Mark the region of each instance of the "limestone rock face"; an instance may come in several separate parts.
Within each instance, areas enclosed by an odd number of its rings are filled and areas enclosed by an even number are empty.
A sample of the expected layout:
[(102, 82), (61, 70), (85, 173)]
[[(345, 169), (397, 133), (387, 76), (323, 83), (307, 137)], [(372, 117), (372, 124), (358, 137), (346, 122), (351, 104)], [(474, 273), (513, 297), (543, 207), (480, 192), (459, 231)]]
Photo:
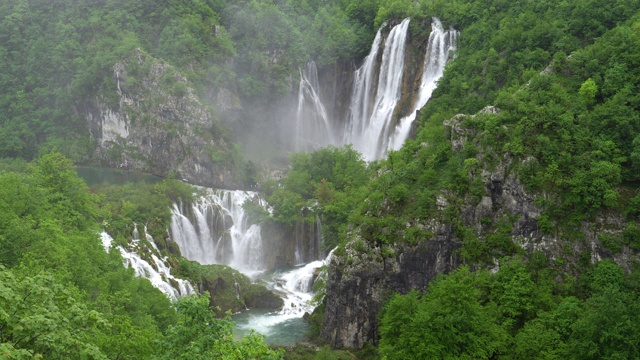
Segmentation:
[(264, 252), (261, 258), (267, 269), (274, 269), (284, 267), (289, 267), (321, 259), (325, 257), (320, 245), (320, 223), (308, 223), (300, 220), (291, 226), (287, 226), (271, 221), (266, 221), (261, 224), (261, 228)]
[[(92, 138), (97, 142), (96, 158), (105, 166), (136, 169), (163, 176), (171, 172), (192, 183), (221, 188), (235, 188), (243, 186), (232, 175), (233, 166), (230, 154), (230, 141), (222, 136), (223, 132), (214, 117), (213, 109), (200, 102), (187, 79), (169, 64), (155, 59), (139, 50), (135, 50), (132, 56), (114, 65), (112, 79), (116, 90), (112, 94), (100, 96), (85, 105), (85, 114)], [(230, 91), (223, 89), (217, 95), (217, 105), (228, 111), (240, 108), (237, 99)]]
[(444, 227), (442, 233), (437, 234), (433, 240), (414, 246), (397, 245), (394, 250), (395, 256), (383, 257), (379, 248), (368, 248), (363, 252), (361, 248), (357, 251), (353, 250), (354, 242), (347, 245), (346, 254), (338, 256), (334, 255), (329, 268), (325, 315), (321, 337), (335, 348), (361, 348), (366, 344), (376, 344), (379, 339), (377, 317), (385, 300), (394, 292), (406, 293), (412, 289), (425, 289), (430, 281), (439, 274), (448, 272), (461, 264), (455, 252), (461, 245), (452, 239), (450, 230)]

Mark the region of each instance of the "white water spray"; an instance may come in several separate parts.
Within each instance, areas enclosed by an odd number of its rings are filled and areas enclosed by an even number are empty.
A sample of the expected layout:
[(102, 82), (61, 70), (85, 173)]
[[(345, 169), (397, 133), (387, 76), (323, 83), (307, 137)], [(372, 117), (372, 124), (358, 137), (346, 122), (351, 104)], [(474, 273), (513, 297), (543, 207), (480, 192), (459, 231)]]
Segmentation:
[(370, 161), (382, 157), (386, 148), (388, 128), (396, 106), (401, 96), (402, 77), (404, 72), (405, 44), (408, 33), (409, 19), (405, 19), (402, 23), (392, 29), (386, 41), (383, 54), (373, 111), (369, 119), (359, 119), (366, 122), (363, 133), (354, 134), (354, 148), (362, 152), (364, 159)]
[(456, 48), (455, 41), (459, 33), (452, 28), (444, 32), (441, 22), (436, 18), (432, 18), (432, 30), (429, 37), (427, 49), (423, 66), (423, 72), (419, 92), (412, 110), (410, 114), (400, 120), (393, 134), (387, 150), (396, 150), (400, 149), (409, 135), (418, 110), (424, 106), (430, 98), (437, 85), (437, 81), (442, 77), (446, 63), (450, 60), (450, 55)]
[(267, 336), (267, 341), (278, 343), (278, 339), (272, 339), (270, 336), (277, 338), (276, 333), (282, 331), (283, 325), (294, 321), (298, 321), (302, 322), (302, 316), (306, 313), (310, 313), (314, 310), (315, 306), (312, 302), (313, 294), (313, 284), (318, 275), (318, 269), (323, 266), (329, 263), (333, 252), (332, 250), (325, 259), (312, 262), (289, 271), (274, 274), (267, 282), (271, 285), (273, 290), (283, 296), (284, 306), (282, 310), (274, 312), (256, 314), (240, 315), (234, 319), (237, 323), (238, 329), (242, 331), (250, 330), (254, 330)]
[(444, 72), (444, 68), (455, 48), (455, 41), (459, 32), (452, 29), (444, 30), (441, 23), (437, 18), (432, 18), (432, 27), (422, 68), (419, 88), (409, 113), (399, 120), (396, 114), (398, 103), (402, 96), (402, 86), (409, 18), (392, 28), (385, 40), (382, 31), (386, 24), (378, 31), (368, 55), (359, 69), (355, 71), (349, 113), (345, 119), (330, 119), (319, 95), (320, 89), (315, 63), (311, 62), (301, 72), (296, 130), (296, 150), (301, 151), (313, 150), (322, 146), (352, 144), (355, 149), (362, 153), (365, 160), (370, 161), (382, 158), (390, 150), (400, 149), (409, 135), (416, 116), (416, 112), (424, 106), (430, 98)]
[(243, 206), (246, 201), (255, 202), (266, 209), (266, 202), (255, 192), (235, 190), (237, 191), (202, 189), (207, 193), (200, 197), (190, 206), (186, 207), (175, 203), (172, 209), (172, 220), (170, 226), (171, 239), (178, 244), (182, 254), (185, 258), (205, 264), (226, 264), (248, 275), (264, 270), (264, 264), (262, 260), (263, 244), (260, 225), (251, 223), (248, 215)]
[(312, 61), (307, 63), (304, 69), (300, 69), (300, 80), (298, 98), (298, 105), (296, 127), (296, 151), (305, 151), (314, 150), (324, 146), (337, 144), (330, 119), (320, 97), (317, 69), (315, 62)]
[(376, 84), (376, 62), (382, 39), (381, 28), (375, 36), (371, 49), (362, 66), (355, 72), (354, 81), (349, 118), (344, 134), (343, 143), (353, 143), (356, 149), (360, 149), (367, 145), (362, 142), (360, 134), (364, 133), (368, 125), (368, 119), (370, 119), (372, 110), (372, 94)]
[[(134, 227), (131, 244), (132, 252), (121, 246), (115, 248), (120, 252), (125, 266), (133, 268), (136, 276), (145, 278), (149, 280), (153, 286), (157, 288), (171, 299), (176, 300), (182, 296), (194, 294), (195, 292), (192, 286), (188, 281), (174, 277), (170, 272), (170, 268), (165, 263), (166, 259), (161, 259), (154, 253), (151, 254), (153, 265), (141, 258), (139, 254), (141, 247), (138, 236), (137, 227)], [(103, 231), (101, 237), (105, 251), (109, 252), (113, 239), (109, 234)], [(150, 235), (146, 234), (147, 239), (155, 250), (157, 250), (155, 243)], [(177, 289), (173, 284), (177, 284)], [(152, 251), (150, 248), (145, 250)]]

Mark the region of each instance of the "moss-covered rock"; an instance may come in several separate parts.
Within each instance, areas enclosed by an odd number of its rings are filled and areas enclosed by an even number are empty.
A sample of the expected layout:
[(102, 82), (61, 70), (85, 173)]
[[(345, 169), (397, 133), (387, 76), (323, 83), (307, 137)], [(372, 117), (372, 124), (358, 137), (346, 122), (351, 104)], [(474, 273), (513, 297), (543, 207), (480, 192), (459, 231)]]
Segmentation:
[(246, 308), (258, 308), (274, 310), (281, 309), (284, 303), (282, 299), (264, 286), (264, 285), (252, 283), (248, 277), (236, 270), (224, 265), (202, 265), (196, 262), (180, 259), (179, 266), (176, 271), (177, 275), (188, 279), (197, 285), (200, 292), (208, 291), (211, 297), (210, 302), (211, 306), (219, 307), (223, 315), (226, 311), (237, 312)]

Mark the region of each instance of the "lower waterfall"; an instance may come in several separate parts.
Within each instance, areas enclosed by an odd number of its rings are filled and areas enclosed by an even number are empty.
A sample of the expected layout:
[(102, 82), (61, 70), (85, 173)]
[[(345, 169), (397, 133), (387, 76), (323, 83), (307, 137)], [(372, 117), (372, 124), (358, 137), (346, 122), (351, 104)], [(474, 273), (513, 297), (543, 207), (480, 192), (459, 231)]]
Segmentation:
[[(245, 191), (216, 190), (200, 188), (200, 194), (191, 204), (174, 204), (172, 208), (172, 218), (169, 231), (170, 239), (176, 243), (185, 258), (205, 264), (224, 264), (242, 272), (253, 280), (261, 283), (283, 298), (285, 306), (277, 312), (249, 309), (233, 316), (239, 332), (254, 330), (266, 336), (268, 342), (289, 345), (301, 340), (307, 326), (301, 317), (306, 313), (312, 312), (314, 307), (309, 303), (313, 296), (312, 285), (318, 269), (330, 259), (318, 260), (320, 253), (317, 242), (318, 236), (312, 231), (307, 235), (303, 228), (291, 235), (295, 238), (273, 239), (263, 238), (261, 225), (253, 220), (243, 205), (248, 202), (270, 211), (267, 205), (257, 192)], [(279, 257), (290, 257), (290, 268), (273, 270), (274, 264), (273, 259)], [(311, 244), (299, 240), (306, 235), (311, 238)], [(289, 247), (277, 243), (288, 242)], [(291, 255), (283, 254), (284, 250), (290, 251)], [(316, 227), (321, 227), (318, 218)], [(290, 330), (290, 334), (284, 335)]]
[(252, 223), (243, 206), (247, 201), (256, 203), (265, 208), (267, 203), (255, 192), (238, 190), (234, 191), (206, 189), (201, 189), (206, 193), (198, 197), (193, 204), (174, 204), (172, 210), (172, 220), (170, 226), (171, 239), (176, 242), (185, 258), (204, 264), (222, 264), (230, 266), (248, 275), (265, 270), (265, 265), (263, 257), (263, 245), (260, 224)]
[(328, 264), (332, 255), (332, 251), (326, 259), (316, 261), (288, 270), (280, 271), (264, 276), (261, 280), (276, 293), (281, 294), (284, 300), (284, 307), (279, 311), (259, 311), (249, 310), (232, 316), (237, 325), (236, 332), (239, 337), (250, 330), (256, 331), (266, 336), (266, 341), (271, 344), (290, 346), (303, 339), (308, 327), (302, 316), (312, 313), (315, 307), (312, 303), (313, 293), (313, 285), (315, 278), (322, 275), (317, 273), (319, 268)]
[[(122, 246), (115, 247), (120, 253), (123, 259), (125, 267), (132, 267), (136, 276), (147, 278), (153, 286), (157, 288), (171, 299), (175, 300), (182, 296), (194, 294), (195, 292), (192, 286), (188, 281), (174, 277), (170, 272), (170, 268), (166, 265), (165, 260), (161, 259), (158, 250), (152, 237), (145, 230), (146, 238), (153, 249), (145, 249), (151, 253), (151, 258), (153, 261), (153, 265), (139, 255), (142, 246), (138, 237), (137, 227), (134, 227), (134, 231), (132, 235), (131, 250), (126, 249)], [(113, 239), (106, 231), (101, 232), (101, 239), (106, 252), (110, 251)]]

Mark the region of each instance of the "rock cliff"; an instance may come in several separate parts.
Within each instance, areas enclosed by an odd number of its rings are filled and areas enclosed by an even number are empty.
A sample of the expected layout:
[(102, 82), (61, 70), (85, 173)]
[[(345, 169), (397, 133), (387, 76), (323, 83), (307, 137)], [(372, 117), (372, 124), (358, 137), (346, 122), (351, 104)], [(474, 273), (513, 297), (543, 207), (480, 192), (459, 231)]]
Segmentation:
[[(384, 256), (378, 248), (371, 248), (364, 242), (356, 240), (348, 245), (344, 254), (334, 255), (330, 264), (327, 287), (325, 316), (321, 333), (321, 338), (337, 348), (361, 348), (366, 344), (376, 344), (379, 337), (377, 322), (377, 316), (384, 302), (392, 292), (405, 293), (412, 289), (425, 289), (428, 283), (439, 274), (448, 272), (459, 265), (460, 261), (455, 252), (460, 246), (459, 242), (453, 239), (447, 226), (442, 226), (439, 233), (430, 241), (414, 246), (398, 246), (394, 248), (395, 255), (391, 257)], [(353, 244), (365, 245), (365, 250)]]
[[(92, 138), (97, 142), (96, 157), (101, 164), (112, 167), (137, 169), (163, 176), (172, 173), (192, 183), (223, 188), (234, 188), (243, 186), (232, 174), (234, 168), (231, 142), (217, 122), (213, 109), (202, 103), (196, 95), (188, 80), (169, 64), (153, 58), (137, 48), (132, 55), (114, 65), (112, 79), (114, 91), (100, 96), (85, 105), (85, 114)], [(240, 106), (232, 92), (222, 89), (217, 96), (217, 106), (226, 111), (237, 111)]]
[(291, 226), (287, 226), (271, 221), (262, 222), (261, 230), (264, 243), (263, 247), (265, 250), (261, 257), (268, 269), (274, 269), (284, 267), (289, 267), (321, 259), (325, 256), (320, 247), (320, 227), (318, 223), (308, 223), (300, 220)]

